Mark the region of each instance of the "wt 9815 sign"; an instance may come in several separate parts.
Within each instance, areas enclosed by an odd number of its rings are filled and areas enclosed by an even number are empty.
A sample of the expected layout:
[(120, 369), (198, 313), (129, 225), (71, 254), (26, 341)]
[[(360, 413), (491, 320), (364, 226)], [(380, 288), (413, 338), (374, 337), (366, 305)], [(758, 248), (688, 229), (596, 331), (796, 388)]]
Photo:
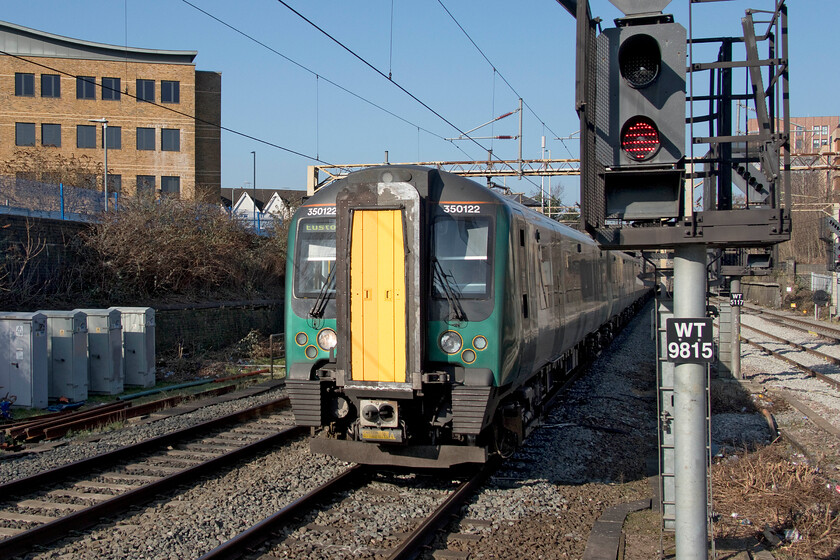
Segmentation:
[(666, 320), (666, 351), (667, 361), (678, 363), (704, 363), (711, 362), (714, 357), (714, 349), (712, 323), (712, 318), (671, 318)]

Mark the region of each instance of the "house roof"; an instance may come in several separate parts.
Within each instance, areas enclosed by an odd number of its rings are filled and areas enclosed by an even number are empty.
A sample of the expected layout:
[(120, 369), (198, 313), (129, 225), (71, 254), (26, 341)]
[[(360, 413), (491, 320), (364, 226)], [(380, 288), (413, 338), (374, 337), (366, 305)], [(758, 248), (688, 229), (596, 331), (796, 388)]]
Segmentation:
[(296, 205), (306, 196), (306, 190), (282, 189), (262, 189), (240, 188), (223, 188), (221, 190), (221, 201), (226, 207), (231, 207), (239, 201), (243, 194), (246, 194), (253, 199), (260, 210), (267, 204), (275, 193), (288, 204)]

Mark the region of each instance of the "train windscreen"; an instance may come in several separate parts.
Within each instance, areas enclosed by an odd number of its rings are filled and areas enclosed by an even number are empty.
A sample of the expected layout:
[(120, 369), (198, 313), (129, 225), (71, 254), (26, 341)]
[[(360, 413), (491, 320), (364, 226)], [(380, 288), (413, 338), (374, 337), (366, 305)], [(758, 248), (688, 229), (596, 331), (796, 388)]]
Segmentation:
[[(335, 265), (336, 253), (336, 221), (332, 218), (317, 218), (300, 220), (297, 235), (297, 253), (295, 259), (295, 272), (294, 285), (295, 297), (319, 297)], [(331, 284), (325, 294), (335, 294), (335, 281), (331, 280)]]
[[(491, 267), (488, 254), (490, 235), (491, 221), (488, 217), (447, 216), (437, 218), (433, 224), (432, 285), (433, 297), (444, 299), (453, 296), (470, 299), (480, 299), (488, 297)], [(453, 292), (447, 296), (447, 291)]]

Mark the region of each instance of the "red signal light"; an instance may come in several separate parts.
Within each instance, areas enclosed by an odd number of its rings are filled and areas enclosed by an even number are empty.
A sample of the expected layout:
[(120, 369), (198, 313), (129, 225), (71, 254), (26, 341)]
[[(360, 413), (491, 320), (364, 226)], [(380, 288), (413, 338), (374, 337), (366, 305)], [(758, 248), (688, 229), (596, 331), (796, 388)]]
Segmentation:
[(628, 120), (625, 124), (621, 132), (621, 148), (633, 161), (643, 161), (653, 156), (658, 150), (660, 146), (660, 139), (659, 132), (655, 125), (650, 119), (639, 116)]

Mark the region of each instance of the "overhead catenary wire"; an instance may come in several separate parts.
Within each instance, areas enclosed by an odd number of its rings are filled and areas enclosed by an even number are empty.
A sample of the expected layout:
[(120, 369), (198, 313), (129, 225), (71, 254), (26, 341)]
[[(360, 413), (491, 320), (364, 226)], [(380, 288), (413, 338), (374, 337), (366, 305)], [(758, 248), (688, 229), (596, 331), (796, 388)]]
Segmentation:
[[(523, 99), (523, 104), (555, 138), (560, 138), (560, 135), (553, 131), (528, 103), (524, 99), (524, 98), (502, 74), (489, 58), (473, 39), (467, 31), (444, 4), (442, 0), (438, 0), (438, 2), (447, 14), (462, 32), (479, 53), (491, 67), (494, 73), (494, 90), (495, 88), (495, 76), (498, 75), (502, 80), (518, 98)], [(574, 158), (573, 154), (561, 139), (561, 143), (572, 158)]]
[[(167, 105), (160, 104), (153, 101), (147, 101), (139, 98), (135, 95), (131, 94), (126, 91), (122, 91), (94, 82), (95, 86), (101, 89), (117, 92), (128, 97), (185, 117), (199, 123), (217, 128), (223, 131), (284, 151), (288, 153), (326, 165), (337, 165), (313, 156), (246, 133), (205, 119), (200, 118)], [(79, 78), (76, 75), (53, 67), (15, 54), (0, 50), (0, 55), (5, 55), (36, 66), (46, 69), (52, 72), (73, 78)]]
[[(285, 0), (276, 0), (281, 4), (311, 26), (381, 77), (387, 80), (400, 90), (444, 122), (484, 151), (488, 152), (487, 148), (475, 139), (468, 136), (456, 125), (439, 112), (418, 97), (406, 88), (377, 68), (363, 57), (354, 51), (321, 27), (288, 4)], [(527, 180), (536, 186), (538, 185), (526, 177)], [(508, 162), (507, 166), (515, 170)], [(504, 161), (499, 158), (496, 158), (501, 162)], [(492, 159), (492, 151), (489, 151)]]
[(213, 14), (187, 0), (181, 1), (238, 34), (257, 44), (302, 70), (309, 73), (318, 79), (326, 82), (340, 90), (405, 123), (421, 130), (441, 140), (445, 140), (444, 136), (416, 124), (361, 95), (352, 91), (299, 62), (293, 59), (253, 36), (243, 31)]

